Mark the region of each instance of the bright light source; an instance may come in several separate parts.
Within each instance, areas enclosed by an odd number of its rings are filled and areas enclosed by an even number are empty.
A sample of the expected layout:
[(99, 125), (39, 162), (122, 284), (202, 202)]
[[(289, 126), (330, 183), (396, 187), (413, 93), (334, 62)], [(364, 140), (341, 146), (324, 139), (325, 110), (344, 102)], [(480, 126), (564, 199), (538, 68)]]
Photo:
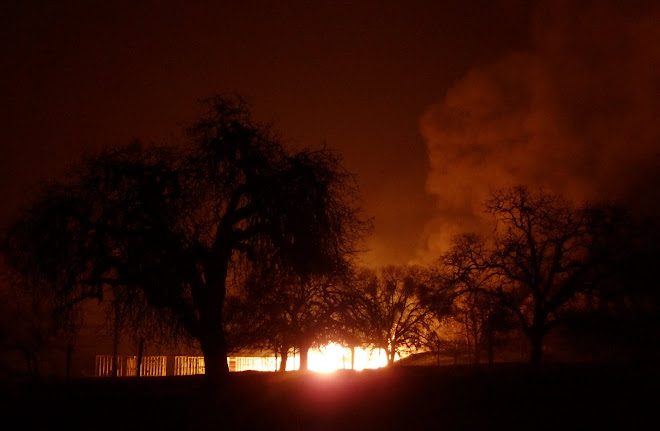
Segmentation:
[[(351, 355), (351, 350), (335, 343), (331, 343), (318, 349), (309, 349), (308, 366), (310, 370), (325, 373), (331, 372), (340, 369), (351, 369), (352, 360)], [(353, 369), (360, 370), (368, 368), (379, 368), (387, 365), (387, 360), (385, 352), (381, 349), (367, 350), (357, 347), (355, 350), (354, 364)]]
[[(334, 343), (319, 347), (310, 349), (308, 355), (308, 370), (324, 373), (329, 373), (339, 369), (353, 369), (357, 370), (381, 368), (387, 365), (387, 355), (383, 349), (371, 349), (367, 350), (357, 347), (352, 354), (350, 349)], [(273, 356), (267, 357), (236, 357), (228, 358), (228, 365), (231, 371), (244, 371), (248, 370), (261, 371), (277, 371), (280, 366), (280, 359)], [(299, 351), (287, 358), (286, 371), (298, 370), (300, 366), (300, 360)], [(400, 359), (397, 354), (395, 360)]]

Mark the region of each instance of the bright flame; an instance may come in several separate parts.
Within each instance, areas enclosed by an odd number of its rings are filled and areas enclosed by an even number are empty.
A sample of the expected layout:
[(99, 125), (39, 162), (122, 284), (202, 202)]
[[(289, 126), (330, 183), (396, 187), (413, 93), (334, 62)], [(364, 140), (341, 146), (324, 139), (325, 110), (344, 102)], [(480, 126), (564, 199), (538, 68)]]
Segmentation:
[[(308, 359), (308, 367), (310, 370), (324, 373), (332, 372), (338, 369), (351, 369), (351, 350), (335, 343), (331, 343), (318, 349), (310, 349)], [(367, 350), (357, 347), (355, 350), (354, 364), (353, 368), (356, 370), (370, 369), (382, 367), (387, 365), (387, 359), (385, 351), (381, 349)]]
[[(387, 365), (387, 355), (384, 349), (372, 349), (366, 350), (359, 347), (354, 348), (353, 368), (351, 350), (335, 343), (331, 343), (316, 349), (310, 349), (308, 355), (308, 369), (315, 372), (328, 373), (340, 369), (353, 369), (357, 370), (381, 368)], [(271, 357), (234, 357), (228, 358), (228, 364), (230, 371), (244, 371), (248, 370), (261, 371), (278, 371), (280, 366), (280, 358)], [(299, 351), (287, 358), (286, 371), (298, 370), (300, 366), (300, 360)], [(397, 353), (395, 361), (401, 359)]]

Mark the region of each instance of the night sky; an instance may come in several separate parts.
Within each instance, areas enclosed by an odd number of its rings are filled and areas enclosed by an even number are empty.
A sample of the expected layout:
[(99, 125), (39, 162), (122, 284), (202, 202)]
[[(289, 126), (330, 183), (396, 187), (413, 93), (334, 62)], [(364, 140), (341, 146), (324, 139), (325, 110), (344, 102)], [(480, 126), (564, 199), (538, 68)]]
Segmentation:
[(0, 6), (2, 45), (2, 155), (0, 162), (3, 226), (26, 203), (36, 182), (59, 175), (82, 155), (109, 145), (125, 145), (136, 137), (147, 143), (174, 143), (199, 109), (198, 100), (219, 93), (239, 93), (252, 102), (255, 118), (273, 123), (292, 146), (316, 148), (324, 144), (343, 153), (346, 167), (357, 175), (367, 215), (374, 217), (375, 231), (368, 241), (367, 264), (424, 262), (439, 255), (452, 233), (478, 227), (479, 205), (490, 189), (518, 183), (539, 185), (578, 200), (608, 198), (622, 199), (631, 207), (658, 215), (660, 154), (660, 1), (441, 1), (281, 2), (128, 1), (30, 2), (8, 0)]

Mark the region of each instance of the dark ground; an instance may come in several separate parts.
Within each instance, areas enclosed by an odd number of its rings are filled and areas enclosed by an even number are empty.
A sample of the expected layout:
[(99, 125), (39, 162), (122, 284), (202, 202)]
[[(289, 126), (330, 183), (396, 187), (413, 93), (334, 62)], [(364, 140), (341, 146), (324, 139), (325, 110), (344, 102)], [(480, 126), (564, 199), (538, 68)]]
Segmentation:
[(561, 430), (570, 429), (593, 430), (659, 430), (660, 426), (656, 413), (659, 407), (660, 372), (657, 367), (622, 364), (593, 364), (549, 365), (536, 369), (520, 364), (498, 364), (494, 367), (482, 366), (404, 367), (356, 372), (346, 370), (328, 374), (290, 372), (285, 374), (248, 372), (231, 374), (226, 388), (215, 396), (209, 398), (202, 376), (153, 378), (93, 379), (35, 385), (5, 384), (3, 390), (2, 407), (8, 430), (42, 429), (47, 430), (223, 430), (442, 430)]

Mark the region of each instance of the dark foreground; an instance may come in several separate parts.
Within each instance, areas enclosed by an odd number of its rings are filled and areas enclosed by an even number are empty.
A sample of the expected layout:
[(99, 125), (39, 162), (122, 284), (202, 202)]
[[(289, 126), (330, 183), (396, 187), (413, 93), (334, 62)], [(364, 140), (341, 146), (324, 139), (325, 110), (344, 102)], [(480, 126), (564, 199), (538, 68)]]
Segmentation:
[(225, 388), (211, 397), (200, 376), (156, 378), (96, 379), (28, 386), (4, 385), (2, 402), (4, 429), (83, 430), (323, 430), (552, 430), (581, 429), (660, 430), (660, 422), (656, 416), (659, 409), (660, 374), (657, 368), (626, 365), (553, 365), (534, 370), (526, 366), (501, 364), (494, 367), (400, 367), (389, 370), (341, 371), (327, 375), (295, 372), (287, 374), (246, 372), (232, 374)]

